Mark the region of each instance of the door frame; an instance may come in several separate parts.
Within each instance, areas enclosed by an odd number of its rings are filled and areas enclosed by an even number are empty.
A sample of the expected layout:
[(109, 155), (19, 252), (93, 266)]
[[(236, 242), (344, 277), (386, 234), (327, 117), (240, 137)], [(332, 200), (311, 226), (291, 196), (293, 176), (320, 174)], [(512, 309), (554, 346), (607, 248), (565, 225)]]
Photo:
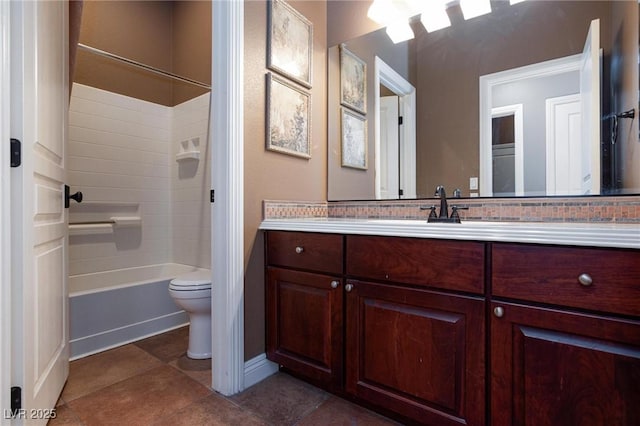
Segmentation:
[(416, 198), (416, 89), (403, 77), (376, 55), (374, 63), (374, 107), (375, 171), (375, 196), (378, 200), (381, 195), (381, 182), (379, 170), (381, 165), (380, 160), (380, 84), (382, 83), (399, 97), (399, 112), (403, 119), (403, 126), (399, 134), (400, 152), (400, 183), (404, 194), (401, 198)]
[[(4, 201), (0, 206), (0, 407), (4, 409), (10, 407), (10, 388), (12, 384), (11, 329), (11, 226), (10, 203)], [(9, 39), (10, 27), (10, 2), (1, 1), (0, 6), (0, 94), (0, 140), (2, 140), (0, 154), (0, 200), (10, 200), (10, 164), (9, 153), (6, 145), (10, 138), (10, 47)], [(0, 425), (10, 424), (10, 419), (5, 419), (4, 412), (0, 419)]]
[(492, 186), (492, 166), (491, 125), (492, 91), (495, 86), (507, 83), (513, 83), (528, 79), (550, 76), (580, 70), (582, 53), (573, 55), (508, 70), (486, 75), (480, 76), (479, 81), (479, 118), (480, 140), (479, 148), (480, 196), (489, 197), (493, 195)]
[(212, 292), (212, 388), (224, 395), (231, 395), (243, 391), (245, 370), (244, 353), (244, 158), (244, 90), (244, 3), (240, 0), (227, 1), (213, 1), (212, 6), (212, 27), (216, 30), (212, 35), (212, 57), (219, 59), (212, 62), (212, 83), (211, 122), (216, 124), (210, 133), (212, 170), (211, 177), (211, 188), (215, 190), (215, 200), (211, 209), (212, 236), (211, 240)]

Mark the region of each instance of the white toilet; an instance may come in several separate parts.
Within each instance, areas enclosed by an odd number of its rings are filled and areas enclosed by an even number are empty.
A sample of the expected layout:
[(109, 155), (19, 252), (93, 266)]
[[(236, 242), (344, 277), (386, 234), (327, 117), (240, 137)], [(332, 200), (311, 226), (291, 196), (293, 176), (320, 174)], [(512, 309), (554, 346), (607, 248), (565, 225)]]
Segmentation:
[(169, 289), (169, 293), (177, 305), (186, 311), (190, 318), (189, 340), (187, 356), (193, 359), (206, 359), (211, 358), (212, 350), (211, 327), (211, 270), (200, 269), (177, 277), (170, 282)]

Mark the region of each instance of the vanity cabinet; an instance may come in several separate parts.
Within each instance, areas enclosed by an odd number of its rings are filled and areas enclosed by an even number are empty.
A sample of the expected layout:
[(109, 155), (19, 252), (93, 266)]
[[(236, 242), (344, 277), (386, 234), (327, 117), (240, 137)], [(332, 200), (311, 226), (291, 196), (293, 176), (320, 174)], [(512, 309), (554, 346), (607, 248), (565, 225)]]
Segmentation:
[(618, 425), (640, 424), (640, 319), (640, 252), (632, 250), (575, 248), (509, 244), (492, 244), (492, 281), (494, 298), (491, 304), (491, 423), (495, 425), (539, 425), (543, 424)]
[(343, 257), (343, 237), (338, 235), (289, 232), (269, 232), (266, 241), (267, 267), (266, 273), (267, 357), (273, 361), (316, 384), (331, 390), (338, 390), (342, 387), (343, 307), (342, 273)]

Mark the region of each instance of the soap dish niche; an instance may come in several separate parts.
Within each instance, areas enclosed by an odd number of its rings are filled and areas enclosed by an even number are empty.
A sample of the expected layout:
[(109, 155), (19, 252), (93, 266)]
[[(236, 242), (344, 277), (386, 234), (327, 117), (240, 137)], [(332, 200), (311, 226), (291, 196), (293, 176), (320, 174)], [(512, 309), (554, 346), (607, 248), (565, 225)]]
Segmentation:
[(201, 138), (197, 137), (186, 140), (180, 142), (178, 153), (176, 155), (176, 161), (199, 160), (200, 158), (200, 139)]

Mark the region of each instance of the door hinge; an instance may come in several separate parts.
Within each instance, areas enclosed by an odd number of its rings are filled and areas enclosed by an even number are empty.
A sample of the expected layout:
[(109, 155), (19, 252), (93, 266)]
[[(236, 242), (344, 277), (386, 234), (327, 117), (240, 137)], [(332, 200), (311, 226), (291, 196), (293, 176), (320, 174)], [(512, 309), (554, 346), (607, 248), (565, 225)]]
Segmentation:
[(215, 190), (211, 189), (213, 190), (210, 190), (210, 202), (213, 203), (215, 202)]
[(10, 163), (11, 167), (19, 167), (21, 164), (21, 143), (18, 139), (10, 138)]
[(22, 403), (21, 399), (22, 391), (20, 387), (15, 386), (11, 388), (11, 396), (10, 394), (11, 402), (11, 413), (12, 417), (17, 415), (22, 408)]
[(403, 118), (404, 117), (400, 116), (398, 118), (398, 125), (403, 125)]

